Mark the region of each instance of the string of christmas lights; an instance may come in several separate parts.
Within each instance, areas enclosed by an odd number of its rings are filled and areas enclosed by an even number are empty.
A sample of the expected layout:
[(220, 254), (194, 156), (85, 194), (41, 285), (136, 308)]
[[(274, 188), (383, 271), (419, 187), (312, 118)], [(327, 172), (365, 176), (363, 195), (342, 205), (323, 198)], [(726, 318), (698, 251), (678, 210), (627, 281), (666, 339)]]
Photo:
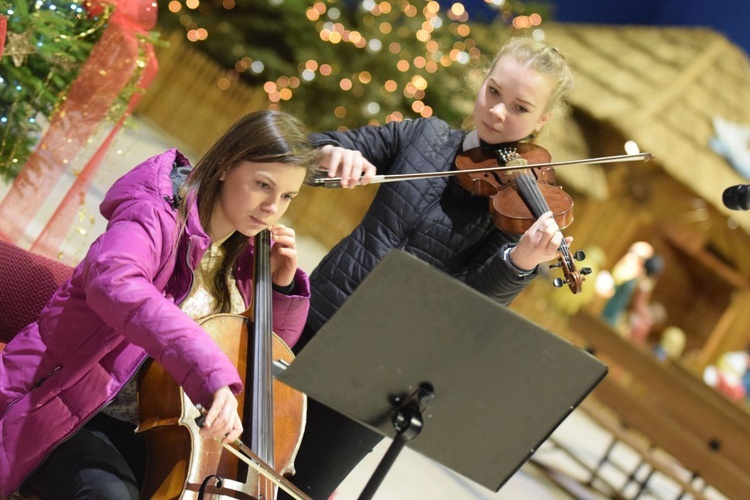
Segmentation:
[(0, 4), (0, 15), (7, 17), (7, 37), (0, 66), (0, 178), (7, 181), (15, 177), (33, 150), (47, 119), (55, 113), (67, 90), (75, 79), (82, 63), (86, 60), (94, 44), (100, 36), (110, 12), (107, 8), (101, 15), (89, 16), (84, 2), (79, 0), (37, 0), (32, 2), (18, 0), (13, 2)]
[[(380, 124), (412, 117), (437, 115), (459, 125), (470, 105), (462, 100), (472, 81), (497, 47), (492, 47), (486, 56), (472, 36), (472, 27), (466, 7), (459, 1), (445, 7), (435, 0), (364, 0), (355, 2), (340, 0), (270, 0), (266, 2), (233, 0), (172, 0), (164, 5), (159, 22), (165, 27), (183, 29), (187, 40), (226, 68), (226, 74), (215, 83), (226, 90), (241, 81), (264, 88), (268, 98), (268, 107), (293, 112), (316, 129), (341, 129), (367, 124)], [(540, 14), (525, 14), (523, 3), (496, 0), (490, 4), (497, 10), (497, 25), (507, 31), (532, 28), (542, 23)]]

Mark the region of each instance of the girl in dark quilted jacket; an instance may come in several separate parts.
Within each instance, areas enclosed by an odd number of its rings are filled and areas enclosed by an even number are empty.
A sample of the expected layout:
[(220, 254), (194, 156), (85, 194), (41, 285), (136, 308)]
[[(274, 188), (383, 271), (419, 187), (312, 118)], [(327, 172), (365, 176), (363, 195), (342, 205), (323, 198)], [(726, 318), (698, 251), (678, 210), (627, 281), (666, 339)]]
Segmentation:
[[(506, 306), (536, 275), (537, 266), (556, 257), (563, 236), (551, 212), (544, 213), (520, 236), (497, 229), (489, 210), (487, 197), (474, 196), (457, 184), (455, 176), (440, 176), (419, 180), (383, 183), (359, 226), (331, 250), (311, 274), (311, 308), (305, 330), (296, 350), (301, 349), (336, 311), (390, 249), (397, 248), (407, 251)], [(341, 177), (341, 185), (346, 188), (368, 183), (374, 175), (407, 174), (455, 170), (455, 158), (462, 151), (482, 146), (500, 147), (504, 144), (532, 140), (555, 115), (565, 111), (567, 94), (574, 84), (566, 59), (556, 49), (527, 38), (513, 38), (502, 47), (490, 67), (476, 97), (471, 119), (472, 127), (454, 129), (438, 118), (408, 120), (344, 131), (312, 134), (312, 139), (325, 155), (323, 164), (330, 177)], [(360, 426), (311, 400), (305, 436), (296, 463), (295, 483), (314, 498), (326, 499), (350, 471), (380, 439), (379, 435)]]
[(227, 131), (193, 168), (176, 148), (146, 160), (115, 182), (99, 208), (109, 224), (67, 281), (53, 296), (37, 321), (18, 333), (0, 354), (0, 491), (3, 499), (24, 483), (24, 490), (44, 498), (139, 498), (139, 484), (146, 465), (146, 455), (139, 437), (134, 434), (139, 414), (136, 397), (136, 375), (149, 357), (160, 364), (184, 390), (191, 402), (209, 409), (201, 433), (204, 438), (232, 442), (243, 432), (236, 395), (243, 385), (236, 366), (198, 321), (217, 312), (244, 313), (252, 296), (253, 236), (267, 228), (272, 234), (270, 277), (272, 283), (273, 331), (291, 347), (299, 337), (309, 309), (309, 279), (297, 266), (295, 231), (278, 223), (307, 176), (319, 165), (320, 157), (300, 123), (285, 112), (264, 111), (247, 115)]

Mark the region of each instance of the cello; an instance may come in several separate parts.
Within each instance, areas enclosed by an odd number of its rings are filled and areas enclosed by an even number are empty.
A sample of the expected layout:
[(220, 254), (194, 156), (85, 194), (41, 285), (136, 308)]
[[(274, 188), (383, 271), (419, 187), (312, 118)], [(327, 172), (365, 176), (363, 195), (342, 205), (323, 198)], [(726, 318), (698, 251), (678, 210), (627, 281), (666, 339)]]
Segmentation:
[(274, 364), (289, 364), (294, 357), (290, 349), (272, 330), (270, 251), (270, 233), (266, 229), (255, 236), (254, 265), (254, 292), (251, 307), (241, 315), (219, 313), (205, 318), (200, 324), (236, 366), (243, 382), (243, 389), (238, 395), (238, 411), (246, 425), (247, 442), (240, 441), (224, 445), (219, 442), (202, 438), (198, 433), (206, 411), (194, 404), (161, 365), (154, 361), (140, 373), (138, 397), (140, 420), (137, 432), (142, 434), (147, 444), (147, 473), (141, 493), (141, 498), (226, 498), (270, 500), (276, 497), (276, 488), (281, 487), (295, 498), (308, 499), (306, 495), (285, 479), (284, 475), (294, 474), (293, 461), (301, 441), (304, 416), (306, 409), (306, 396), (273, 378)]

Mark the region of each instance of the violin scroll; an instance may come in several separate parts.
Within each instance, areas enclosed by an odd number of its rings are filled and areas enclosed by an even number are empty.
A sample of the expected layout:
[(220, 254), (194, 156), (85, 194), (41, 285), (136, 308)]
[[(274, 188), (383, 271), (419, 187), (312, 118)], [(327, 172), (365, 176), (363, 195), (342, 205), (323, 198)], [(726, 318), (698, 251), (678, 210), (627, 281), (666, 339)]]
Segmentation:
[(591, 274), (591, 268), (586, 267), (582, 268), (578, 271), (573, 261), (583, 261), (585, 258), (585, 251), (579, 250), (571, 255), (566, 244), (564, 242), (560, 250), (560, 256), (557, 263), (550, 265), (550, 269), (555, 268), (561, 268), (563, 272), (564, 278), (555, 278), (552, 284), (556, 287), (568, 286), (572, 293), (576, 294), (582, 292), (582, 283), (587, 275)]

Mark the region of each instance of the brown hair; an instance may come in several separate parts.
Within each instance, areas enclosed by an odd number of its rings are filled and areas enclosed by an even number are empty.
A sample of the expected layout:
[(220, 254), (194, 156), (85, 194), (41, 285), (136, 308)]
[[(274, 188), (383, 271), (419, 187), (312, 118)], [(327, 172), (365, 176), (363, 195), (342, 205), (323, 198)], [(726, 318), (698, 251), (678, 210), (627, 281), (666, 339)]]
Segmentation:
[[(211, 147), (197, 163), (181, 190), (182, 199), (197, 199), (200, 222), (206, 232), (210, 231), (210, 223), (220, 188), (220, 174), (243, 161), (258, 163), (281, 163), (307, 170), (307, 178), (311, 177), (319, 165), (321, 156), (308, 139), (305, 127), (294, 116), (279, 111), (265, 110), (248, 114), (231, 126)], [(223, 244), (224, 256), (212, 283), (208, 283), (210, 293), (216, 298), (218, 312), (228, 312), (230, 308), (230, 295), (226, 277), (248, 245), (248, 237), (236, 231)], [(186, 204), (182, 204), (180, 215), (184, 222), (186, 215)]]

